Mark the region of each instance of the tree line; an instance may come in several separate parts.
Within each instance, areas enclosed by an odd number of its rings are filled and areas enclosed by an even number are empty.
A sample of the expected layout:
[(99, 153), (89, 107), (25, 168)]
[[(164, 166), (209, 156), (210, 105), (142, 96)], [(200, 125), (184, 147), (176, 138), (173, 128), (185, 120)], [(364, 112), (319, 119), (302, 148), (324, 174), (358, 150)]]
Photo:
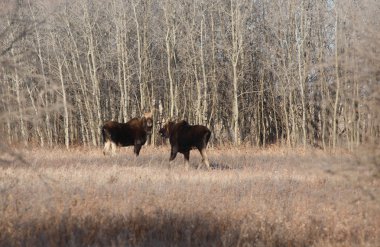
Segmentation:
[(163, 0), (73, 0), (69, 1), (51, 0), (20, 0), (16, 1), (1, 1), (0, 26), (0, 129), (4, 142), (46, 146), (64, 145), (68, 148), (73, 145), (97, 146), (101, 144), (100, 126), (109, 119), (123, 122), (149, 111), (154, 111), (155, 129), (152, 140), (153, 144), (159, 144), (161, 140), (157, 134), (161, 122), (168, 119), (187, 119), (189, 123), (207, 125), (212, 131), (212, 145), (228, 144), (265, 146), (272, 143), (281, 143), (288, 146), (315, 146), (325, 149), (340, 147), (352, 149), (363, 143), (378, 145), (380, 130), (380, 58), (379, 54), (380, 40), (380, 3), (375, 0), (354, 1), (315, 0)]

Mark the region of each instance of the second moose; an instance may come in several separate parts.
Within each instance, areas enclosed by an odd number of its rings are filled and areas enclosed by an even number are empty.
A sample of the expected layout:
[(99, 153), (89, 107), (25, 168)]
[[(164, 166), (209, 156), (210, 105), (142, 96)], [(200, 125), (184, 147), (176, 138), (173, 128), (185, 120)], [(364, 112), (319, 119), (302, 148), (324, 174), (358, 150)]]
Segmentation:
[[(182, 153), (184, 156), (186, 168), (188, 168), (189, 164), (190, 150), (195, 148), (198, 149), (202, 157), (202, 163), (209, 169), (210, 167), (206, 151), (206, 148), (211, 135), (211, 131), (207, 127), (200, 125), (190, 125), (184, 120), (177, 123), (170, 121), (165, 124), (159, 131), (160, 135), (165, 138), (169, 138), (171, 146), (170, 161), (174, 160), (178, 152)], [(198, 170), (201, 166), (199, 163)]]

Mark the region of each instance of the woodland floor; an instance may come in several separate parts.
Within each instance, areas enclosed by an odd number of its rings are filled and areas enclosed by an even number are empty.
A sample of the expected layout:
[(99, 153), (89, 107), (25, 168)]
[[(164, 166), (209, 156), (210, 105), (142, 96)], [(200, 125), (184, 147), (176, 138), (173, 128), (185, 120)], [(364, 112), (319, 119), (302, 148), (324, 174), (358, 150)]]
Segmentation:
[[(330, 154), (322, 151), (279, 148), (258, 149), (252, 148), (210, 148), (208, 152), (212, 170), (193, 168), (202, 160), (196, 149), (191, 152), (190, 163), (193, 167), (185, 169), (182, 155), (178, 155), (172, 167), (168, 168), (169, 148), (154, 148), (144, 146), (138, 158), (133, 157), (132, 148), (120, 148), (115, 156), (103, 156), (101, 149), (75, 149), (67, 151), (63, 149), (29, 149), (21, 152), (25, 163), (14, 161), (0, 164), (0, 246), (380, 246), (380, 179), (373, 175), (371, 167), (359, 163), (353, 155), (345, 152)], [(2, 160), (9, 159), (3, 154)]]

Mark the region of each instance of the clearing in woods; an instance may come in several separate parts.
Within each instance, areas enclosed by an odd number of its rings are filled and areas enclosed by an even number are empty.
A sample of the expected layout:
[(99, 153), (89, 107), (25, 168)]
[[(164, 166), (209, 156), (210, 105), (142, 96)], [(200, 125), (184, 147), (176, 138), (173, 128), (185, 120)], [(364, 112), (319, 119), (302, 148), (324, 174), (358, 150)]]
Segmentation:
[[(115, 156), (103, 156), (101, 149), (76, 149), (68, 151), (61, 149), (44, 150), (40, 149), (26, 150), (22, 153), (28, 164), (14, 162), (0, 165), (0, 246), (45, 246), (49, 245), (72, 246), (229, 246), (378, 246), (380, 239), (379, 181), (368, 166), (358, 165), (354, 156), (344, 152), (333, 155), (314, 150), (293, 150), (281, 148), (259, 149), (250, 148), (236, 149), (208, 149), (209, 157), (212, 168), (210, 171), (190, 168), (187, 172), (183, 165), (183, 156), (179, 154), (171, 169), (168, 170), (169, 148), (143, 147), (140, 157), (135, 158), (130, 148), (121, 148)], [(192, 151), (190, 161), (193, 168), (201, 159), (199, 153)]]

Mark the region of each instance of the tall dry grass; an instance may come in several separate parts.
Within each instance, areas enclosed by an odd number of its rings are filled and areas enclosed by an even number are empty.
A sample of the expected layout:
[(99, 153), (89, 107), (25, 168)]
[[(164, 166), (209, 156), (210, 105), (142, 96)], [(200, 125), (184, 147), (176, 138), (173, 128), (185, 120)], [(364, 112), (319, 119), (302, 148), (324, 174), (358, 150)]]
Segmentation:
[[(169, 149), (165, 148), (156, 149), (144, 147), (139, 158), (134, 158), (131, 149), (121, 149), (115, 157), (103, 157), (101, 150), (81, 149), (66, 151), (58, 149), (50, 150), (26, 150), (24, 156), (29, 165), (14, 163), (0, 168), (0, 246), (378, 246), (380, 242), (380, 207), (379, 201), (380, 183), (368, 166), (358, 166), (352, 155), (342, 152), (333, 155), (313, 150), (293, 150), (277, 148), (263, 150), (257, 149), (209, 149), (209, 157), (213, 167), (212, 171), (191, 169), (186, 170), (180, 155), (172, 168), (168, 168)], [(189, 162), (195, 166), (200, 160), (200, 155), (193, 150)]]

